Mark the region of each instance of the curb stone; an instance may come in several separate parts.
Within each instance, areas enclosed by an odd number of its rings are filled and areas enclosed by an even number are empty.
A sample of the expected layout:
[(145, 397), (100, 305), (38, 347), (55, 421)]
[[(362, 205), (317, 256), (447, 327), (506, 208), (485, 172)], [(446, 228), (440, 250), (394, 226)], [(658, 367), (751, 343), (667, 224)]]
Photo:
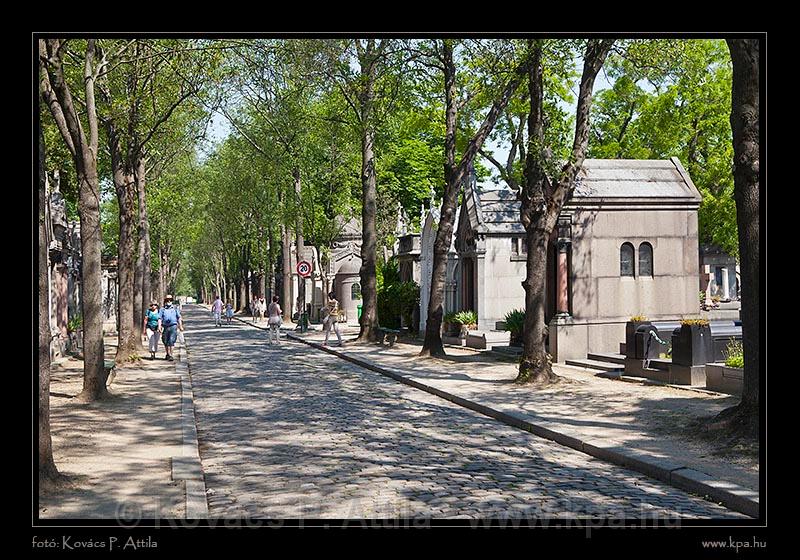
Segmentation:
[[(601, 372), (597, 376), (602, 378), (636, 384), (645, 385), (649, 385), (665, 387), (715, 396), (729, 396), (725, 393), (710, 390), (699, 387), (688, 385), (682, 385), (667, 383), (661, 381), (640, 377), (630, 376), (622, 374), (606, 373)], [(563, 367), (569, 367), (577, 369), (585, 369), (583, 368), (575, 368), (575, 366), (560, 366)]]
[(206, 490), (199, 451), (191, 376), (189, 371), (188, 358), (184, 343), (176, 346), (178, 353), (178, 358), (175, 362), (175, 371), (179, 375), (181, 386), (181, 408), (182, 454), (172, 458), (172, 480), (184, 480), (186, 500), (185, 519), (203, 519), (208, 518), (208, 505), (206, 499)]
[(690, 468), (681, 468), (670, 473), (670, 484), (685, 490), (707, 496), (712, 500), (717, 501), (730, 508), (755, 518), (759, 517), (759, 500), (757, 492), (736, 485), (728, 482), (717, 480), (706, 474)]
[(357, 365), (376, 372), (405, 384), (438, 396), (456, 404), (492, 418), (605, 461), (636, 471), (675, 487), (694, 493), (751, 517), (758, 518), (760, 513), (758, 492), (727, 482), (718, 480), (705, 473), (692, 469), (683, 463), (665, 458), (654, 457), (619, 446), (594, 444), (528, 421), (510, 413), (500, 411), (463, 398), (389, 370), (373, 363), (341, 352), (287, 332), (289, 338), (329, 353)]

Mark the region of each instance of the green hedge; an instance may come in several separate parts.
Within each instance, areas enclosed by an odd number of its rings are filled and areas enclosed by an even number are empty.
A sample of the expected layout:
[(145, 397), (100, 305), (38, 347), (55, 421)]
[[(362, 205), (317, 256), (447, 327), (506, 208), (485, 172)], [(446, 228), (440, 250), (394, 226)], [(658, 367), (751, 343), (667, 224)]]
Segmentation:
[(420, 286), (414, 282), (407, 282), (385, 283), (385, 276), (383, 285), (378, 291), (377, 297), (378, 315), (379, 322), (381, 326), (394, 329), (399, 329), (401, 324), (401, 316), (412, 331), (416, 331), (418, 326), (414, 324), (413, 318), (414, 310), (419, 307), (420, 295)]

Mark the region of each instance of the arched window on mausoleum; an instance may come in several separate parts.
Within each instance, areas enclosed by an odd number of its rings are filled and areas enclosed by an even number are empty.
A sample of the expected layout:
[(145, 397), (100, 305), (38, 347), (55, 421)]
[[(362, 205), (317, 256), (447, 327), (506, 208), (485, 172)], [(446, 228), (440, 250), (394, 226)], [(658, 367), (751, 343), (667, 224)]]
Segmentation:
[(653, 249), (651, 244), (647, 242), (640, 243), (639, 252), (639, 277), (653, 277)]
[(625, 277), (635, 277), (634, 266), (634, 248), (632, 244), (625, 242), (621, 247), (620, 252), (620, 276)]

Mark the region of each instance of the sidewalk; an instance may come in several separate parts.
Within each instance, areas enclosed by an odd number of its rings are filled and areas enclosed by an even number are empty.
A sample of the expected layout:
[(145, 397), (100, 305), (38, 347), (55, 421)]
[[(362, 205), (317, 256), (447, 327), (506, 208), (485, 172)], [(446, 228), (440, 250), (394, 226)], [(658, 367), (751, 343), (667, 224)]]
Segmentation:
[[(556, 364), (553, 368), (564, 381), (540, 390), (514, 384), (516, 365), (498, 360), (487, 353), (448, 347), (446, 359), (422, 359), (417, 356), (421, 345), (398, 342), (392, 347), (373, 345), (328, 346), (327, 351), (521, 428), (603, 459), (632, 468), (692, 491), (733, 502), (729, 507), (751, 512), (758, 499), (758, 457), (753, 452), (742, 454), (728, 453), (725, 443), (708, 441), (692, 434), (694, 423), (736, 403), (736, 398), (724, 395), (708, 394), (665, 387), (639, 385), (597, 377), (588, 371)], [(324, 337), (318, 332), (290, 335), (318, 347)]]
[[(159, 359), (118, 367), (108, 391), (114, 396), (105, 400), (88, 404), (77, 402), (73, 397), (82, 390), (83, 362), (75, 359), (63, 359), (53, 365), (50, 390), (51, 424), (54, 459), (60, 473), (68, 478), (68, 484), (49, 494), (39, 496), (39, 517), (45, 519), (113, 519), (118, 521), (161, 518), (185, 518), (185, 482), (172, 480), (172, 458), (183, 455), (181, 413), (181, 380), (175, 369), (178, 362), (163, 361), (163, 347), (159, 345)], [(106, 337), (106, 359), (113, 359), (117, 339)]]

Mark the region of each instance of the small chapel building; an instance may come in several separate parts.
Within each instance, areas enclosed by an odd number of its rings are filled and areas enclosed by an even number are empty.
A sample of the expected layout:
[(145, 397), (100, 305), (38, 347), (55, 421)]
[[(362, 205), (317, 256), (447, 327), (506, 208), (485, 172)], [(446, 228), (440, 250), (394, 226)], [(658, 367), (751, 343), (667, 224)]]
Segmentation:
[[(628, 319), (639, 314), (654, 320), (698, 315), (698, 208), (702, 197), (678, 159), (662, 160), (585, 160), (572, 198), (564, 207), (550, 242), (547, 261), (546, 316), (549, 327), (549, 350), (555, 361), (585, 358), (588, 353), (618, 352)], [(493, 331), (509, 311), (525, 308), (522, 282), (526, 274), (525, 230), (519, 221), (520, 205), (515, 192), (506, 186), (478, 186), (473, 179), (466, 183), (447, 266), (445, 311), (476, 310), (479, 330)], [(422, 331), (426, 317), (433, 238), (437, 218), (432, 211), (424, 221), (420, 243), (420, 264), (422, 293), (420, 314)]]

